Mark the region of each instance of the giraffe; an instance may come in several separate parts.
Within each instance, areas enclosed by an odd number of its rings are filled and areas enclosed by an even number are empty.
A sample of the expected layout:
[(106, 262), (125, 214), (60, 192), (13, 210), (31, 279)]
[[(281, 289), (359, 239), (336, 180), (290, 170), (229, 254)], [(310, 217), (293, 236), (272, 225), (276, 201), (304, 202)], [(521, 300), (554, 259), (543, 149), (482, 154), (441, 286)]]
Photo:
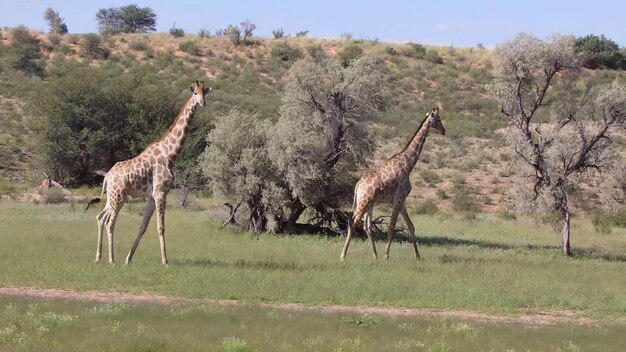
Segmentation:
[[(109, 263), (114, 264), (114, 257), (113, 234), (117, 216), (128, 196), (135, 198), (142, 197), (148, 197), (148, 202), (145, 208), (144, 215), (138, 234), (126, 259), (126, 264), (130, 263), (134, 254), (155, 210), (157, 214), (157, 228), (160, 244), (162, 262), (166, 267), (168, 263), (166, 254), (164, 218), (167, 194), (174, 179), (173, 170), (173, 163), (181, 150), (192, 118), (196, 107), (205, 105), (205, 95), (210, 92), (212, 88), (206, 88), (203, 81), (196, 81), (191, 88), (193, 94), (183, 107), (173, 123), (163, 137), (149, 145), (144, 151), (134, 158), (116, 163), (107, 173), (104, 179), (101, 198), (106, 194), (107, 200), (104, 209), (97, 215), (98, 231), (97, 249), (95, 262), (99, 262), (102, 254), (102, 246), (103, 232), (106, 227), (108, 237), (109, 255)], [(88, 204), (100, 202), (100, 198), (96, 198)]]
[(353, 208), (356, 206), (340, 258), (344, 262), (350, 242), (354, 226), (364, 217), (365, 230), (372, 247), (373, 257), (377, 259), (377, 252), (371, 232), (371, 224), (374, 205), (380, 203), (391, 203), (393, 208), (389, 224), (385, 258), (388, 259), (393, 234), (398, 216), (401, 215), (406, 223), (410, 233), (416, 258), (420, 259), (413, 223), (410, 219), (404, 204), (405, 200), (412, 188), (409, 178), (410, 173), (417, 162), (430, 128), (434, 128), (445, 135), (445, 131), (436, 107), (428, 113), (417, 130), (404, 149), (387, 160), (382, 167), (375, 171), (367, 172), (360, 178), (355, 187), (354, 201)]

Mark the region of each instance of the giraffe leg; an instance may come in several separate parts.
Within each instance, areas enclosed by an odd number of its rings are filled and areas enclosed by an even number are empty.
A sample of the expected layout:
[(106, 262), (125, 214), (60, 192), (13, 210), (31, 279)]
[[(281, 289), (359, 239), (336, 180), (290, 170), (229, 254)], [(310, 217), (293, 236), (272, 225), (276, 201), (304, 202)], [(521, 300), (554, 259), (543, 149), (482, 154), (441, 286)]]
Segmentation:
[(96, 263), (100, 261), (102, 253), (103, 234), (106, 222), (108, 221), (109, 211), (108, 207), (106, 207), (97, 215), (98, 230), (97, 245), (97, 249), (95, 261)]
[(407, 226), (412, 239), (412, 242), (415, 255), (417, 260), (420, 260), (421, 258), (419, 253), (417, 244), (417, 240), (415, 236), (415, 229), (406, 209), (405, 205), (402, 205), (402, 209), (401, 207), (400, 212)]
[(340, 257), (342, 262), (343, 262), (346, 256), (347, 252), (351, 239), (352, 233), (354, 229), (355, 224), (356, 224), (360, 221), (363, 216), (365, 212), (361, 209), (357, 209), (354, 215), (351, 223), (348, 229), (348, 231), (345, 243)]
[(392, 240), (395, 229), (395, 227), (400, 210), (400, 207), (395, 206), (393, 210), (390, 219), (388, 230), (388, 242), (387, 240), (385, 259), (389, 259), (389, 253)]
[(372, 252), (374, 259), (377, 259), (377, 253), (375, 244), (374, 240), (372, 236), (371, 229), (372, 223), (373, 207), (371, 207), (367, 212), (365, 215), (365, 230), (372, 247)]
[(126, 259), (126, 266), (130, 263), (135, 252), (141, 239), (145, 232), (148, 226), (155, 209), (155, 202), (153, 198), (149, 198), (148, 202), (145, 208), (143, 220), (140, 226), (138, 234), (132, 246)]
[(168, 266), (168, 262), (166, 253), (165, 238), (165, 218), (166, 196), (166, 192), (161, 192), (156, 194), (154, 198), (156, 206), (157, 218), (157, 230), (159, 238), (161, 251), (162, 260), (162, 264)]
[(114, 265), (114, 255), (113, 234), (115, 225), (118, 214), (119, 214), (120, 208), (112, 208), (109, 212), (106, 223), (106, 228), (108, 237), (109, 257), (109, 263)]

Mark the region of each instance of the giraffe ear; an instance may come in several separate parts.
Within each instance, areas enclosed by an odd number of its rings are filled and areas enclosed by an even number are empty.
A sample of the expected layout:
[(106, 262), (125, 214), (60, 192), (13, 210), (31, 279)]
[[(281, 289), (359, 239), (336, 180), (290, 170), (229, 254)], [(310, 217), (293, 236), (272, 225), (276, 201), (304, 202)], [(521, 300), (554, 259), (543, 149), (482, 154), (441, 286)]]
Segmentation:
[(192, 87), (190, 87), (191, 92), (194, 93), (195, 93), (194, 90), (194, 88)]

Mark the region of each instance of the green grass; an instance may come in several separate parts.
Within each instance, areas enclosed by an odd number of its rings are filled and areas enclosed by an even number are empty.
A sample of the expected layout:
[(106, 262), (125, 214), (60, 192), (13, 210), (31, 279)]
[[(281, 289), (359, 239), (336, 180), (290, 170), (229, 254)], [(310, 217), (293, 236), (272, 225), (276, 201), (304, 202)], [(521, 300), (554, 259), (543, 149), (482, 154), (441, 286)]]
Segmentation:
[[(0, 282), (7, 285), (148, 293), (180, 297), (242, 300), (248, 302), (299, 302), (312, 305), (334, 304), (456, 309), (466, 309), (497, 313), (532, 312), (549, 309), (572, 309), (602, 320), (626, 316), (626, 278), (623, 274), (626, 258), (626, 232), (618, 228), (609, 235), (594, 234), (590, 221), (574, 222), (572, 242), (576, 255), (573, 259), (559, 255), (558, 238), (549, 227), (540, 227), (518, 220), (509, 222), (493, 217), (478, 216), (478, 220), (468, 220), (443, 214), (413, 217), (424, 260), (416, 263), (409, 243), (393, 243), (390, 260), (372, 260), (368, 242), (354, 240), (344, 264), (338, 260), (344, 239), (313, 236), (292, 236), (248, 233), (219, 228), (206, 212), (188, 212), (177, 208), (168, 209), (166, 217), (166, 235), (170, 268), (162, 267), (154, 220), (149, 228), (130, 266), (124, 266), (123, 262), (141, 221), (141, 203), (128, 204), (121, 213), (115, 232), (116, 257), (119, 265), (94, 264), (96, 241), (96, 209), (85, 212), (77, 205), (37, 205), (0, 202), (0, 220), (3, 225), (0, 234)], [(385, 245), (378, 241), (379, 253)], [(106, 245), (102, 258), (107, 258)]]
[(97, 350), (132, 351), (209, 351), (232, 352), (257, 351), (527, 351), (620, 351), (625, 341), (626, 328), (621, 326), (594, 327), (571, 325), (527, 326), (517, 324), (483, 323), (442, 318), (406, 317), (391, 317), (352, 313), (322, 313), (315, 311), (298, 311), (280, 310), (250, 306), (229, 306), (176, 303), (167, 305), (122, 303), (102, 303), (5, 297), (0, 297), (0, 345), (2, 350), (91, 351)]

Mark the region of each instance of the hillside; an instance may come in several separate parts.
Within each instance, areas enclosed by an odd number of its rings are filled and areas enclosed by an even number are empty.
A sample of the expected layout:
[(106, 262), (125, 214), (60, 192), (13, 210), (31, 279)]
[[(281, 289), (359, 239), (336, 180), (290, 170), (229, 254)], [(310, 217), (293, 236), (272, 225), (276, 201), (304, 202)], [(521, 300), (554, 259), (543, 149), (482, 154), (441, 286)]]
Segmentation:
[[(191, 34), (178, 39), (166, 33), (117, 35), (101, 38), (96, 50), (85, 51), (85, 43), (90, 36), (73, 34), (59, 36), (30, 32), (38, 38), (45, 63), (46, 74), (43, 79), (29, 78), (15, 72), (4, 62), (0, 69), (0, 78), (3, 83), (0, 89), (0, 150), (2, 154), (0, 161), (1, 193), (13, 192), (15, 183), (33, 185), (40, 176), (35, 172), (36, 158), (32, 140), (38, 136), (32, 130), (38, 118), (29, 105), (40, 89), (44, 89), (48, 77), (63, 75), (71, 65), (86, 65), (111, 68), (125, 72), (146, 71), (146, 84), (162, 84), (182, 89), (195, 79), (203, 79), (216, 90), (210, 97), (210, 109), (202, 110), (195, 122), (201, 131), (209, 131), (213, 117), (235, 108), (256, 113), (262, 118), (276, 119), (282, 87), (282, 77), (296, 59), (306, 57), (317, 59), (328, 56), (346, 60), (361, 53), (377, 58), (380, 69), (387, 75), (392, 98), (391, 108), (371, 120), (371, 126), (377, 138), (378, 149), (369, 167), (373, 167), (398, 151), (415, 130), (426, 112), (439, 105), (447, 136), (432, 134), (412, 175), (414, 190), (409, 200), (415, 207), (430, 199), (440, 210), (458, 209), (465, 206), (489, 212), (500, 212), (505, 205), (503, 194), (511, 185), (507, 163), (509, 155), (502, 147), (505, 123), (494, 100), (489, 98), (486, 87), (491, 79), (490, 50), (482, 48), (437, 47), (350, 39), (335, 40), (290, 37), (283, 39), (252, 38), (248, 44), (236, 47), (225, 37), (201, 37)], [(595, 84), (611, 82), (618, 75), (626, 77), (623, 71), (585, 70), (579, 76)], [(5, 56), (12, 41), (10, 30), (5, 28), (0, 31), (0, 59)]]

